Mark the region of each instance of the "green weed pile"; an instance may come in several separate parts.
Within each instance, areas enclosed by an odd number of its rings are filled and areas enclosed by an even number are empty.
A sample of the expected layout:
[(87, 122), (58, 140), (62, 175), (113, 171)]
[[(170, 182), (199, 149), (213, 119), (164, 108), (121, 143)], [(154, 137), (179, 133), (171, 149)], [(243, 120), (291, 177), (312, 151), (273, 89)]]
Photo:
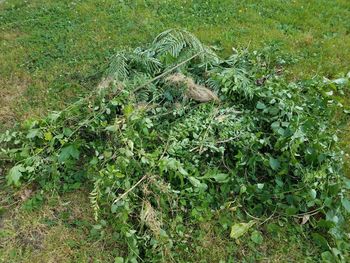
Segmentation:
[[(315, 241), (324, 247), (323, 258), (327, 260), (344, 260), (349, 246), (345, 228), (346, 212), (350, 212), (350, 203), (347, 197), (350, 181), (343, 176), (343, 153), (338, 147), (337, 124), (333, 121), (341, 106), (333, 97), (342, 87), (318, 78), (295, 82), (288, 81), (283, 75), (285, 60), (269, 50), (254, 52), (234, 50), (230, 58), (222, 59), (210, 48), (203, 45), (196, 37), (185, 31), (170, 30), (162, 33), (147, 47), (118, 53), (113, 58), (104, 78), (94, 92), (62, 111), (53, 112), (44, 119), (28, 121), (15, 130), (4, 133), (1, 138), (2, 155), (12, 166), (7, 175), (7, 182), (17, 187), (26, 182), (32, 182), (47, 190), (54, 189), (65, 191), (79, 188), (82, 183), (90, 183), (92, 188), (90, 198), (97, 222), (95, 231), (102, 231), (107, 223), (115, 229), (115, 239), (125, 245), (117, 262), (158, 261), (181, 261), (177, 256), (178, 249), (191, 251), (192, 233), (201, 223), (220, 218), (221, 228), (233, 239), (244, 238), (245, 233), (278, 218), (305, 225)], [(261, 234), (255, 230), (252, 241), (261, 242)]]

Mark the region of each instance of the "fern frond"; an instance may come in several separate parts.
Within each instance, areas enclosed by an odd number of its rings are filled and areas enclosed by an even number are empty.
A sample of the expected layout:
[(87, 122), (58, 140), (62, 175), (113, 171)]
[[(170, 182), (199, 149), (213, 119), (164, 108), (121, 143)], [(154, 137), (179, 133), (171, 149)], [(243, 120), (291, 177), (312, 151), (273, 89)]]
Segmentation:
[(208, 47), (201, 43), (199, 39), (192, 34), (185, 30), (180, 30), (170, 29), (158, 35), (154, 40), (152, 44), (152, 48), (157, 56), (161, 57), (169, 55), (177, 59), (183, 52), (190, 52), (192, 55), (196, 53), (200, 53), (200, 57), (202, 62), (209, 63), (218, 63), (220, 60), (216, 54)]
[(129, 74), (128, 64), (127, 62), (128, 60), (126, 56), (125, 52), (120, 52), (113, 56), (110, 63), (109, 68), (108, 68), (106, 73), (107, 75), (108, 76), (116, 80), (123, 80), (127, 78)]
[(91, 205), (93, 209), (94, 213), (94, 217), (95, 221), (97, 221), (99, 216), (100, 206), (99, 208), (98, 200), (101, 194), (100, 193), (100, 179), (96, 180), (94, 184), (94, 188), (92, 192), (90, 194), (90, 199)]
[(136, 48), (133, 52), (129, 54), (130, 60), (131, 63), (135, 64), (136, 67), (139, 67), (139, 70), (143, 72), (147, 72), (153, 75), (153, 74), (158, 73), (161, 67), (162, 67), (162, 63), (155, 57), (154, 58), (154, 53), (149, 50), (143, 50), (140, 48)]

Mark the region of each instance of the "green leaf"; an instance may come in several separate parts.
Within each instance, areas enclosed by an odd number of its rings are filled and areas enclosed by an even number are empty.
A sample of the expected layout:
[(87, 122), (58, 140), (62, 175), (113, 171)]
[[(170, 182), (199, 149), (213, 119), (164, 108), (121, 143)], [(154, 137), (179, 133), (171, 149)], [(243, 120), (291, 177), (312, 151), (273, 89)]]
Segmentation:
[(33, 129), (29, 130), (29, 131), (26, 137), (26, 138), (31, 139), (32, 139), (36, 137), (40, 138), (42, 137), (42, 133), (41, 133), (40, 129)]
[(59, 155), (58, 160), (59, 162), (63, 162), (67, 161), (71, 157), (78, 160), (80, 152), (79, 151), (74, 145), (70, 145), (63, 148), (62, 149)]
[(350, 201), (348, 199), (344, 198), (343, 199), (342, 197), (341, 202), (343, 206), (346, 210), (346, 211), (350, 213)]
[(200, 187), (201, 183), (199, 180), (192, 176), (191, 177), (190, 175), (189, 180), (194, 187)]
[(199, 179), (214, 179), (216, 182), (220, 183), (224, 183), (228, 181), (228, 174), (222, 173), (215, 171), (210, 171), (208, 172), (202, 177)]
[(251, 239), (254, 243), (258, 244), (262, 244), (263, 242), (263, 237), (259, 231), (255, 230), (251, 235)]
[(258, 189), (263, 189), (264, 188), (264, 184), (262, 183), (258, 183), (257, 185)]
[(259, 101), (256, 106), (256, 108), (262, 110), (266, 108), (266, 105), (263, 103)]
[(180, 173), (181, 174), (185, 176), (189, 175), (188, 174), (186, 170), (182, 167), (180, 166), (178, 169), (178, 170)]
[(194, 187), (199, 189), (202, 190), (206, 190), (208, 186), (204, 183), (200, 183), (202, 182), (196, 178), (192, 176), (191, 176), (187, 178), (189, 179), (189, 180)]
[(316, 233), (312, 233), (311, 235), (313, 239), (315, 242), (316, 243), (321, 247), (326, 250), (330, 249), (329, 248), (328, 242), (327, 242), (326, 238), (321, 235), (322, 234)]
[(231, 230), (230, 237), (234, 239), (237, 239), (246, 233), (255, 223), (255, 222), (256, 221), (252, 220), (247, 223), (239, 223), (232, 225)]
[(270, 157), (269, 162), (270, 165), (272, 169), (276, 171), (277, 170), (280, 168), (280, 162), (278, 161), (279, 160), (272, 157)]
[(344, 184), (347, 189), (350, 189), (350, 179), (344, 178)]
[(118, 206), (114, 204), (112, 204), (111, 209), (111, 213), (116, 213), (116, 212), (118, 208)]
[(317, 195), (317, 192), (313, 189), (311, 189), (309, 193), (311, 194), (309, 195), (313, 198), (311, 199), (315, 199)]
[(46, 141), (51, 141), (53, 137), (51, 132), (46, 132), (45, 134), (44, 132), (44, 137)]
[(63, 134), (68, 137), (69, 136), (71, 136), (73, 132), (70, 128), (65, 128), (67, 127), (63, 128)]
[(122, 257), (116, 257), (114, 263), (124, 263), (124, 258)]
[(124, 115), (127, 117), (125, 118), (129, 118), (132, 113), (134, 109), (132, 105), (130, 103), (128, 106), (127, 104), (124, 108)]
[(22, 173), (26, 171), (26, 170), (22, 164), (20, 164), (11, 168), (7, 176), (7, 181), (10, 186), (11, 184), (16, 186), (20, 186), (20, 179), (23, 175)]
[(179, 164), (178, 164), (177, 160), (173, 158), (169, 158), (167, 163), (167, 167), (171, 169), (172, 170), (176, 170)]
[(286, 210), (286, 214), (289, 215), (295, 215), (298, 211), (298, 209), (297, 208), (292, 206), (293, 207), (288, 207)]
[(322, 253), (321, 252), (321, 257), (323, 261), (321, 262), (337, 262), (333, 255), (330, 251), (326, 251)]
[(218, 174), (214, 174), (212, 177), (216, 182), (223, 183), (227, 182), (228, 178), (228, 174), (220, 173), (216, 173)]

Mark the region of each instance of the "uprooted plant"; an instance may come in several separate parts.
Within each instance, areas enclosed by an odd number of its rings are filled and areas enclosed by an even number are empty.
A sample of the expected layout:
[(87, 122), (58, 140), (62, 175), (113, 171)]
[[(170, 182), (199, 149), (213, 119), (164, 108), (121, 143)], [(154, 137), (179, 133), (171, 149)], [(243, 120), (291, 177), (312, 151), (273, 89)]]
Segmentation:
[(108, 218), (127, 248), (124, 256), (130, 259), (171, 259), (177, 256), (171, 252), (189, 242), (187, 233), (200, 221), (209, 220), (225, 209), (237, 220), (254, 220), (245, 224), (232, 224), (232, 238), (238, 238), (237, 232), (276, 217), (295, 218), (314, 229), (316, 239), (326, 242), (336, 258), (341, 259), (347, 237), (343, 230), (346, 210), (350, 211), (350, 203), (346, 196), (350, 183), (342, 174), (342, 152), (338, 148), (337, 127), (332, 118), (340, 106), (328, 91), (336, 88), (317, 78), (291, 83), (279, 74), (282, 60), (263, 52), (234, 51), (230, 57), (224, 60), (186, 31), (169, 30), (159, 35), (147, 48), (121, 52), (114, 56), (110, 66), (96, 91), (62, 111), (50, 113), (47, 118), (26, 122), (19, 129), (5, 132), (1, 137), (2, 151), (14, 164), (7, 176), (8, 183), (17, 186), (26, 181), (36, 182), (46, 189), (72, 189), (84, 181), (92, 182), (91, 200), (96, 219)]

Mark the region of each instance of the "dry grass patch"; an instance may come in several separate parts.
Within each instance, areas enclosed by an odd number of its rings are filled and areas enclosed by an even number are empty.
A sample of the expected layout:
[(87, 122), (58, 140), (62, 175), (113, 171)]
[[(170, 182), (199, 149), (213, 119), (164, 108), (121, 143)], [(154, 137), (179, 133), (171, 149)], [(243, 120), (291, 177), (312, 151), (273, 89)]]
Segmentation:
[(18, 106), (23, 99), (23, 97), (30, 83), (30, 79), (16, 76), (12, 76), (11, 79), (5, 80), (7, 79), (0, 79), (0, 118), (1, 122), (6, 123), (13, 122), (17, 120), (19, 116), (17, 115)]
[[(41, 207), (33, 211), (24, 208), (25, 203), (19, 202), (12, 206), (8, 206), (8, 209), (0, 215), (0, 262), (41, 262), (45, 263), (52, 262), (56, 263), (65, 262), (112, 262), (114, 257), (113, 254), (114, 244), (107, 243), (104, 239), (98, 240), (94, 240), (90, 235), (90, 230), (93, 223), (94, 223), (88, 198), (88, 194), (82, 191), (66, 194), (62, 197), (55, 195), (48, 198)], [(22, 196), (19, 192), (17, 195)]]

